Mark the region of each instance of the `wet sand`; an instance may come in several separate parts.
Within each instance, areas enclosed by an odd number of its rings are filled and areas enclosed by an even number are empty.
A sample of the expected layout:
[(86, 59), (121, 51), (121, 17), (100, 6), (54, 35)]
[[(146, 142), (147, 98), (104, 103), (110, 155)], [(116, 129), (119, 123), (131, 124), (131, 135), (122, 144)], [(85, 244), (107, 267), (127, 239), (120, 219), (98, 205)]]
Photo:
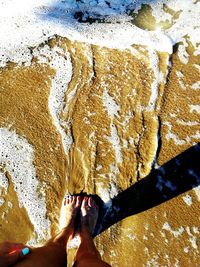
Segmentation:
[[(79, 41), (74, 41), (58, 35), (33, 47), (28, 47), (32, 60), (20, 64), (8, 62), (0, 70), (0, 140), (1, 144), (0, 177), (0, 241), (18, 241), (37, 246), (43, 243), (58, 231), (61, 202), (65, 193), (76, 194), (82, 193), (97, 194), (104, 203), (97, 236), (95, 242), (103, 258), (113, 266), (199, 266), (199, 203), (200, 199), (199, 186), (199, 171), (190, 151), (200, 140), (199, 124), (200, 112), (199, 100), (200, 55), (188, 36), (173, 46), (173, 52), (161, 51), (142, 45), (135, 44), (123, 49), (107, 47)], [(153, 30), (159, 26), (170, 28), (177, 20), (181, 13), (165, 7), (166, 12), (171, 13), (171, 21), (158, 22), (153, 17), (152, 9), (146, 5), (138, 12), (133, 13), (133, 23), (142, 29)], [(37, 187), (31, 189), (31, 178)], [(187, 160), (180, 160), (181, 152)], [(69, 265), (73, 261), (70, 254)], [(135, 184), (141, 191), (135, 190)], [(158, 194), (162, 195), (161, 201)]]

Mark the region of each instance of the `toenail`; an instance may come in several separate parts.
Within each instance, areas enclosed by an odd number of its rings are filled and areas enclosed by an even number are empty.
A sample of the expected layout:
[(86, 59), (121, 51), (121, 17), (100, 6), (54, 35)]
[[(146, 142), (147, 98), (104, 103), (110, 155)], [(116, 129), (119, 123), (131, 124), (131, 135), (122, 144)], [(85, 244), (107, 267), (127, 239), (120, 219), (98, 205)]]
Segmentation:
[(68, 200), (70, 197), (69, 193), (68, 195), (67, 193), (65, 196), (65, 200), (66, 198)]

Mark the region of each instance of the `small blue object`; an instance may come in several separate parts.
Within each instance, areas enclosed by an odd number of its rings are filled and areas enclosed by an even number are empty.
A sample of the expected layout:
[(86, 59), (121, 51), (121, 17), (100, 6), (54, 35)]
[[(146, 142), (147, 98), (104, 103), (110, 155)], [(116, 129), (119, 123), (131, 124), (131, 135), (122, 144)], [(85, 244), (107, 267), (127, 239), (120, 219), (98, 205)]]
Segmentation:
[(25, 247), (27, 248), (22, 249), (22, 251), (21, 251), (23, 256), (24, 256), (28, 254), (29, 254), (30, 251), (29, 248)]

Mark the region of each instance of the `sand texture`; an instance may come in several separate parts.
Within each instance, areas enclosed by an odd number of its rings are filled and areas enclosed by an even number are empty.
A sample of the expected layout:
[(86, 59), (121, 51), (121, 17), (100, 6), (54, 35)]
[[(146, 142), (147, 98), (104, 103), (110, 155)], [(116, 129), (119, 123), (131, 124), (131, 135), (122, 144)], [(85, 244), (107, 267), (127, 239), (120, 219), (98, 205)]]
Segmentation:
[[(46, 215), (49, 221), (49, 229), (34, 231), (36, 222), (24, 206), (19, 204), (16, 186), (21, 186), (21, 190), (26, 190), (26, 185), (29, 181), (29, 175), (20, 184), (9, 166), (11, 159), (1, 161), (1, 174), (8, 182), (7, 186), (1, 186), (1, 198), (0, 239), (14, 241), (40, 243), (56, 232), (58, 227), (60, 206), (63, 196), (66, 191), (72, 194), (83, 192), (97, 195), (105, 202), (98, 232), (103, 232), (96, 237), (96, 243), (104, 259), (114, 266), (158, 266), (198, 266), (199, 250), (199, 218), (198, 214), (199, 206), (198, 180), (193, 178), (198, 176), (195, 159), (187, 157), (187, 153), (195, 156), (196, 150), (191, 150), (199, 140), (199, 91), (193, 88), (199, 77), (199, 70), (196, 66), (200, 61), (199, 55), (195, 56), (192, 44), (187, 39), (188, 64), (182, 63), (178, 55), (181, 44), (176, 46), (172, 55), (156, 52), (157, 71), (162, 77), (157, 87), (157, 97), (152, 101), (152, 84), (155, 79), (156, 72), (150, 65), (150, 56), (145, 47), (133, 46), (126, 50), (110, 49), (57, 37), (37, 48), (33, 48), (33, 57), (30, 66), (9, 64), (0, 71), (0, 94), (1, 98), (0, 115), (0, 127), (26, 140), (33, 148), (33, 157), (31, 163), (34, 167), (38, 185), (36, 192), (38, 201), (45, 195)], [(50, 93), (56, 77), (55, 69), (51, 63), (53, 56), (46, 56), (47, 62), (41, 60), (44, 51), (55, 51), (61, 58), (67, 52), (72, 66), (72, 74), (64, 93), (62, 109), (57, 114), (56, 124), (49, 109)], [(167, 60), (171, 60), (171, 69), (167, 68)], [(65, 135), (67, 136), (68, 146), (65, 144)], [(57, 71), (65, 66), (61, 65), (57, 67)], [(176, 182), (181, 179), (189, 181)], [(60, 127), (64, 131), (61, 136)], [(180, 166), (183, 160), (184, 168)]]
[[(130, 1), (124, 1), (124, 5), (116, 4), (121, 1), (110, 1), (110, 6), (103, 1), (101, 7), (92, 5), (85, 17), (76, 11), (84, 5), (84, 0), (79, 3), (71, 2), (74, 17), (76, 22), (65, 19), (60, 14), (66, 14), (63, 6), (47, 8), (42, 5), (33, 16), (13, 15), (22, 27), (16, 26), (15, 40), (9, 43), (11, 31), (6, 35), (0, 29), (0, 241), (24, 242), (32, 246), (39, 246), (58, 232), (59, 228), (61, 202), (65, 194), (93, 194), (98, 196), (100, 211), (98, 224), (95, 230), (95, 242), (103, 258), (113, 267), (199, 267), (200, 257), (200, 214), (200, 170), (199, 166), (200, 150), (200, 83), (199, 18), (197, 11), (200, 1), (195, 1), (185, 9), (179, 0), (169, 1), (169, 6), (158, 1), (158, 5), (144, 3), (128, 11)], [(70, 249), (69, 265), (71, 267), (75, 250)], [(59, 28), (54, 20), (62, 17)], [(12, 19), (7, 29), (12, 29), (14, 23)], [(37, 24), (34, 15), (39, 12)], [(70, 246), (75, 247), (77, 242), (72, 242)], [(0, 17), (0, 27), (4, 18)]]

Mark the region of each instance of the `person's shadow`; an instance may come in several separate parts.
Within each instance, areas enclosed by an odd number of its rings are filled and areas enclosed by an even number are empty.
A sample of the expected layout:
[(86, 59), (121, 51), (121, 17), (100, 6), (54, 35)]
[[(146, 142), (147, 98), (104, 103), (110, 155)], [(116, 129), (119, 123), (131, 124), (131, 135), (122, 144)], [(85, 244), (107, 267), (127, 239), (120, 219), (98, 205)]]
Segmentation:
[(100, 214), (94, 236), (99, 234), (109, 227), (127, 217), (144, 211), (156, 206), (200, 185), (200, 142), (169, 161), (159, 168), (157, 169), (153, 169), (149, 175), (136, 183), (129, 188), (122, 192), (112, 199), (109, 208), (96, 196), (96, 200), (100, 206)]

